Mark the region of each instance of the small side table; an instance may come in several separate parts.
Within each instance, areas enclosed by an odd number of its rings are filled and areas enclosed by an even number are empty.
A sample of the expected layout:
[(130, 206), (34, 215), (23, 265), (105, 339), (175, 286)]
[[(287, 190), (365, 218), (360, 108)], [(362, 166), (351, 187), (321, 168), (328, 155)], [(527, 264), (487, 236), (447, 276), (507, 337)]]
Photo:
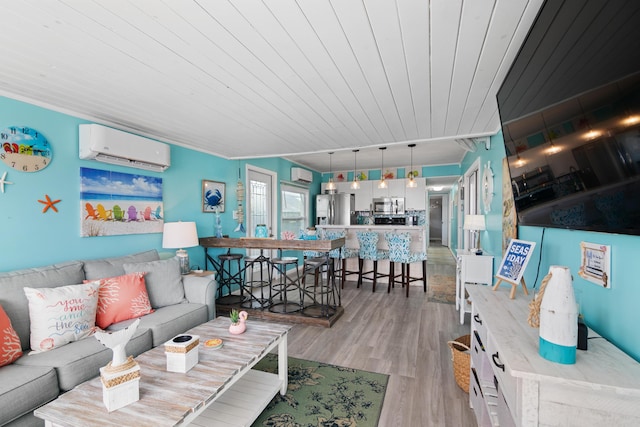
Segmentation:
[(197, 271), (197, 272), (192, 270), (188, 275), (187, 273), (188, 276), (203, 277), (211, 277), (211, 279), (215, 280), (215, 278), (216, 272), (214, 271), (202, 270), (204, 271)]
[(493, 256), (487, 255), (477, 255), (468, 251), (459, 250), (457, 254), (456, 283), (456, 309), (459, 310), (460, 320), (460, 324), (464, 324), (465, 313), (471, 313), (471, 305), (467, 303), (465, 285), (469, 283), (491, 285), (493, 277)]

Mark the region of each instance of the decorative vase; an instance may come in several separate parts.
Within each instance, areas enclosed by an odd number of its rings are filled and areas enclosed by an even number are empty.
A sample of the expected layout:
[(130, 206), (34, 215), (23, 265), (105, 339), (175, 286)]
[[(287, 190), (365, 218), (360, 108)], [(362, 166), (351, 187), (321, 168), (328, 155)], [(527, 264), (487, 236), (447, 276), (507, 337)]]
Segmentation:
[(539, 348), (539, 354), (546, 359), (563, 364), (574, 364), (576, 360), (576, 354), (578, 322), (578, 310), (572, 284), (571, 272), (568, 267), (558, 266), (551, 266), (549, 272), (551, 276), (545, 288), (540, 307)]
[(246, 330), (246, 320), (249, 314), (245, 311), (241, 311), (239, 314), (239, 321), (236, 323), (232, 323), (229, 328), (229, 332), (232, 334), (241, 334), (245, 332)]
[(260, 238), (264, 238), (268, 237), (268, 230), (265, 224), (259, 224), (256, 226), (255, 233), (255, 237)]
[(222, 230), (221, 220), (219, 211), (216, 207), (215, 216), (215, 237), (217, 238), (221, 238), (223, 237)]

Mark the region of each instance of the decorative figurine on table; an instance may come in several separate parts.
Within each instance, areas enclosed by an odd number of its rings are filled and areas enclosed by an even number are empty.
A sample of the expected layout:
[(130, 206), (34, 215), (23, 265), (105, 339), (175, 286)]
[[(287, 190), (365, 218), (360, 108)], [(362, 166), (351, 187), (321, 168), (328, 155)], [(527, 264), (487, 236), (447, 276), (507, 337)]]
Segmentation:
[(99, 342), (106, 347), (111, 349), (113, 353), (112, 361), (104, 367), (100, 368), (100, 373), (103, 391), (103, 402), (109, 412), (113, 411), (139, 400), (139, 390), (140, 368), (132, 356), (127, 357), (125, 350), (126, 345), (134, 334), (141, 320), (137, 318), (131, 325), (124, 329), (113, 332), (99, 331), (93, 334)]
[(219, 206), (214, 207), (215, 215), (215, 237), (217, 238), (221, 238), (223, 237), (222, 230), (221, 219), (219, 210)]
[(242, 311), (238, 312), (235, 308), (230, 313), (231, 324), (228, 331), (232, 334), (241, 334), (245, 332), (246, 328), (246, 321), (248, 317), (248, 313), (246, 311)]
[(234, 230), (236, 232), (240, 232), (245, 233), (246, 231), (244, 225), (244, 217), (243, 202), (245, 194), (244, 191), (244, 187), (242, 181), (238, 180), (236, 191), (237, 199), (237, 209), (236, 213), (238, 225)]

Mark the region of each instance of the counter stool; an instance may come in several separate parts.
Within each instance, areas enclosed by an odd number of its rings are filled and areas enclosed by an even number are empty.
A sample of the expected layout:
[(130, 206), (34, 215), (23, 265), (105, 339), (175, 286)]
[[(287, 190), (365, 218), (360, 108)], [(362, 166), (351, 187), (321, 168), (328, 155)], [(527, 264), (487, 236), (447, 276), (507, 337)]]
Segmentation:
[[(247, 291), (248, 297), (241, 305), (244, 308), (263, 309), (269, 306), (269, 299), (265, 297), (264, 291), (265, 287), (271, 286), (271, 276), (270, 259), (262, 254), (262, 250), (260, 256), (244, 256), (244, 290)], [(256, 265), (259, 269), (259, 280), (256, 276), (255, 269)], [(259, 298), (257, 295), (258, 288), (260, 293)], [(265, 279), (265, 271), (267, 276)]]
[[(390, 260), (388, 294), (395, 285), (396, 277), (402, 276), (402, 286), (406, 286), (406, 297), (409, 297), (409, 286), (412, 281), (422, 280), (424, 292), (427, 292), (427, 277), (426, 268), (427, 260), (426, 253), (422, 252), (412, 252), (410, 248), (411, 242), (411, 235), (406, 232), (395, 233), (393, 232), (385, 232), (385, 239), (389, 247), (389, 251), (388, 255)], [(422, 277), (411, 277), (410, 270), (410, 265), (417, 262), (422, 262)], [(395, 275), (394, 269), (395, 263), (401, 263), (401, 275)]]
[[(378, 278), (386, 277), (390, 276), (387, 274), (379, 273), (377, 269), (378, 260), (388, 259), (388, 251), (379, 249), (377, 247), (379, 236), (378, 232), (370, 231), (360, 231), (356, 233), (359, 244), (359, 271), (357, 288), (361, 286), (363, 279), (366, 275), (372, 275), (366, 278), (373, 280), (372, 292), (375, 292), (376, 284)], [(373, 263), (373, 268), (369, 271), (363, 271), (364, 264), (364, 260), (371, 260)]]
[[(271, 303), (268, 309), (270, 312), (281, 313), (291, 313), (300, 311), (302, 307), (301, 302), (302, 297), (299, 294), (299, 301), (288, 301), (287, 293), (296, 289), (301, 293), (300, 276), (298, 269), (298, 257), (280, 257), (271, 259), (271, 278), (275, 278), (276, 272), (280, 275), (278, 283), (271, 283), (269, 290), (269, 299)], [(287, 267), (294, 267), (296, 271), (296, 279), (290, 278), (287, 274)], [(274, 302), (276, 297), (279, 297), (279, 302)]]
[[(301, 296), (302, 315), (319, 318), (324, 317), (330, 317), (335, 314), (339, 304), (339, 288), (335, 283), (334, 258), (323, 256), (320, 257), (308, 258), (304, 260)], [(311, 274), (314, 276), (313, 284), (307, 284), (307, 276)], [(305, 303), (305, 297), (310, 297), (310, 303)]]
[(347, 276), (352, 275), (359, 275), (359, 270), (347, 270), (347, 260), (350, 259), (359, 258), (359, 248), (349, 248), (343, 247), (341, 251), (341, 265), (340, 270), (341, 284), (341, 288), (344, 289), (344, 286)]
[[(241, 275), (241, 262), (243, 255), (241, 254), (228, 253), (217, 255), (220, 262), (218, 274), (218, 296), (216, 302), (217, 304), (226, 305), (233, 305), (238, 304), (244, 301), (243, 288), (243, 283)], [(240, 295), (232, 294), (232, 286), (236, 284), (240, 291)], [(237, 273), (232, 273), (233, 261), (237, 261)], [(225, 296), (224, 288), (228, 289)]]

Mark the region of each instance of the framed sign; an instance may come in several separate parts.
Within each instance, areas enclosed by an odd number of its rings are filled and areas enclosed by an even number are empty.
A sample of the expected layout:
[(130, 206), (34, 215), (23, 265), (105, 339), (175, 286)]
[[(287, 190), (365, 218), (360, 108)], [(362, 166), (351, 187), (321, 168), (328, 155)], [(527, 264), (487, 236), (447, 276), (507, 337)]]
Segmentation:
[(581, 242), (581, 265), (578, 273), (580, 277), (605, 288), (610, 288), (610, 261), (611, 247), (607, 245), (602, 245), (585, 242)]
[(535, 247), (535, 242), (530, 242), (517, 239), (512, 239), (509, 244), (503, 258), (496, 275), (497, 278), (516, 285), (520, 283), (527, 265)]
[(225, 199), (225, 183), (206, 180), (202, 180), (202, 212), (211, 213), (217, 212), (222, 213), (226, 210), (224, 209)]

